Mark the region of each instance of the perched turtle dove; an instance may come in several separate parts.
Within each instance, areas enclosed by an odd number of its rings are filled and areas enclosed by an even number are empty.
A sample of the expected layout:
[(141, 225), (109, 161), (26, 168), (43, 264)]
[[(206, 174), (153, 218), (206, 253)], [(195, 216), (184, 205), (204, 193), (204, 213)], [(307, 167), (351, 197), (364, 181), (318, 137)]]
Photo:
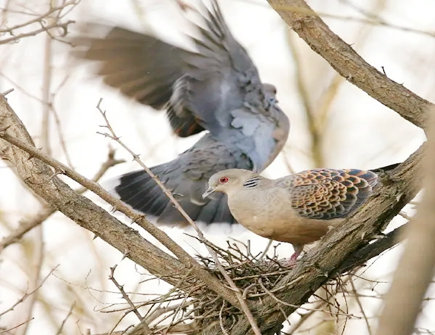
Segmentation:
[[(231, 168), (242, 168), (259, 172), (269, 165), (280, 151), (287, 139), (289, 130), (289, 120), (278, 106), (275, 96), (276, 90), (272, 85), (262, 83), (256, 68), (246, 51), (233, 37), (226, 24), (216, 1), (211, 1), (210, 10), (204, 7), (203, 26), (197, 26), (198, 36), (192, 39), (196, 51), (189, 51), (164, 42), (152, 36), (118, 27), (112, 27), (106, 36), (99, 38), (94, 36), (77, 38), (75, 42), (79, 50), (75, 53), (81, 58), (98, 61), (100, 65), (98, 72), (106, 84), (118, 89), (125, 95), (133, 98), (143, 104), (159, 109), (165, 108), (173, 131), (182, 138), (206, 130), (205, 135), (189, 149), (173, 160), (151, 169), (174, 195), (193, 220), (206, 223), (219, 222), (233, 223), (234, 219), (228, 209), (224, 194), (204, 200), (201, 196), (207, 187), (207, 182), (211, 175), (220, 170)], [(158, 217), (158, 222), (173, 224), (186, 222), (154, 181), (142, 170), (121, 175), (114, 190), (123, 201), (140, 211)]]
[(373, 187), (378, 183), (378, 176), (374, 171), (381, 170), (333, 169), (320, 168), (301, 172), (273, 180), (265, 178), (254, 172), (242, 169), (227, 169), (214, 174), (209, 181), (209, 187), (203, 195), (204, 198), (216, 191), (227, 194), (229, 209), (237, 221), (245, 227), (258, 235), (275, 240), (292, 243), (295, 251), (290, 260), (293, 264), (303, 249), (304, 245), (318, 240), (328, 231), (329, 227), (335, 225), (358, 209), (367, 199), (371, 195)]

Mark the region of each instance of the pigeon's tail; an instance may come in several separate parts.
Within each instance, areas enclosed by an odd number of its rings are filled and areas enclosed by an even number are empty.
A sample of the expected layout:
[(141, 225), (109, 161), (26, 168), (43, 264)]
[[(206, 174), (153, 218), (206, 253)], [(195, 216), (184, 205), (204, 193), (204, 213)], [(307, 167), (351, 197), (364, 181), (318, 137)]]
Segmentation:
[(163, 193), (158, 188), (158, 186), (154, 180), (144, 171), (135, 171), (123, 175), (118, 178), (117, 183), (113, 190), (117, 193), (121, 200), (125, 202), (135, 209), (154, 216), (159, 216), (167, 205), (167, 199)]
[(389, 171), (394, 169), (401, 163), (396, 163), (382, 167), (374, 169), (371, 169), (369, 170), (375, 173), (380, 173)]
[[(135, 209), (146, 214), (157, 217), (157, 223), (167, 225), (178, 225), (182, 226), (188, 224), (185, 219), (169, 200), (168, 198), (157, 184), (145, 171), (141, 170), (125, 174), (119, 177), (117, 184), (112, 190), (120, 197), (120, 199)], [(203, 223), (207, 225), (215, 222), (232, 224), (236, 222), (228, 209), (226, 196), (222, 194), (217, 194), (215, 199), (195, 200), (187, 191), (185, 195), (180, 193), (177, 186), (171, 176), (165, 168), (166, 164), (151, 168), (152, 172), (160, 179), (173, 194), (176, 199), (192, 220)], [(199, 185), (195, 185), (199, 181), (192, 181), (191, 188), (198, 188)], [(200, 195), (206, 188), (205, 183), (200, 191)], [(186, 180), (182, 182), (186, 185)]]

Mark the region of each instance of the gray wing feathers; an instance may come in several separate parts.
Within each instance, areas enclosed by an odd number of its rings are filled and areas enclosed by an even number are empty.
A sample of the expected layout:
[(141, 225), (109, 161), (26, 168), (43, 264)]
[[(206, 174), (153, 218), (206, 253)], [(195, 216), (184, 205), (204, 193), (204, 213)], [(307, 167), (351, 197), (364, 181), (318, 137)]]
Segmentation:
[(244, 107), (245, 103), (249, 103), (250, 91), (255, 91), (255, 98), (262, 100), (264, 96), (259, 76), (256, 68), (246, 51), (234, 38), (228, 28), (216, 3), (213, 2), (211, 11), (206, 9), (208, 14), (203, 17), (208, 29), (198, 27), (200, 38), (194, 38), (199, 54), (186, 56), (187, 63), (193, 65), (190, 73), (195, 80), (192, 84), (201, 94), (196, 94), (193, 103), (195, 111), (204, 124), (206, 129), (217, 136), (222, 129), (231, 127), (232, 116), (230, 111)]
[[(207, 223), (216, 222), (234, 222), (227, 205), (226, 198), (218, 193), (214, 198), (203, 200), (202, 193), (206, 190), (208, 180), (212, 174), (217, 171), (229, 168), (252, 168), (248, 159), (239, 152), (229, 150), (223, 145), (206, 136), (202, 139), (192, 148), (183, 153), (176, 159), (167, 163), (156, 166), (151, 169), (173, 194), (192, 219)], [(138, 210), (159, 217), (158, 222), (165, 223), (186, 223), (183, 218), (170, 202), (167, 197), (150, 176), (143, 171), (136, 171), (121, 176), (115, 190), (122, 200)]]
[(74, 40), (76, 45), (89, 47), (86, 51), (78, 51), (78, 55), (83, 58), (100, 61), (99, 75), (103, 76), (105, 83), (120, 90), (124, 94), (152, 107), (159, 109), (164, 107), (172, 93), (172, 85), (182, 74), (182, 67), (183, 63), (182, 56), (186, 51), (164, 42), (151, 36), (134, 32), (120, 27), (113, 27), (104, 38), (79, 38)]

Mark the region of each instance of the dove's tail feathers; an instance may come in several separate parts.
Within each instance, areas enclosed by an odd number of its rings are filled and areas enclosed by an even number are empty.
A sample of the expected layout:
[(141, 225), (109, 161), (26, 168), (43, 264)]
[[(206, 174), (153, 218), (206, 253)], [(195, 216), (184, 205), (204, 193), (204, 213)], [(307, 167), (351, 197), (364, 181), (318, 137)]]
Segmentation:
[(392, 170), (396, 168), (401, 163), (395, 163), (386, 166), (369, 170), (375, 173), (380, 173)]
[(119, 195), (120, 199), (135, 209), (142, 212), (155, 216), (159, 216), (165, 208), (168, 202), (167, 198), (159, 188), (155, 181), (144, 171), (134, 171), (121, 176), (119, 179), (119, 183), (113, 190)]
[[(187, 222), (157, 184), (145, 171), (141, 170), (125, 174), (120, 177), (117, 184), (113, 189), (120, 199), (135, 209), (144, 213), (158, 218), (157, 223), (165, 225), (186, 225)], [(227, 205), (227, 200), (225, 194), (217, 194), (216, 198), (199, 203), (186, 196), (180, 194), (174, 193), (176, 199), (192, 220), (203, 223), (207, 225), (216, 222), (228, 223), (233, 224), (235, 221), (230, 212)], [(152, 168), (153, 174), (164, 176), (164, 168), (165, 164)], [(167, 183), (163, 176), (161, 182)], [(170, 192), (174, 190), (169, 188)]]

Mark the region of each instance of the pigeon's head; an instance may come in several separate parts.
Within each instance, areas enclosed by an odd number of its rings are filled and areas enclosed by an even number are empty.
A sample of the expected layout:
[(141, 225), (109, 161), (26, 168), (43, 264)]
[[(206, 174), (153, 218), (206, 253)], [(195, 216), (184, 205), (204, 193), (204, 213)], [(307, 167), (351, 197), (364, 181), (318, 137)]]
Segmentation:
[(228, 194), (241, 189), (248, 181), (258, 176), (255, 172), (247, 170), (241, 169), (226, 169), (218, 172), (211, 176), (208, 183), (208, 189), (203, 193), (202, 197), (205, 198), (215, 191), (222, 192)]

